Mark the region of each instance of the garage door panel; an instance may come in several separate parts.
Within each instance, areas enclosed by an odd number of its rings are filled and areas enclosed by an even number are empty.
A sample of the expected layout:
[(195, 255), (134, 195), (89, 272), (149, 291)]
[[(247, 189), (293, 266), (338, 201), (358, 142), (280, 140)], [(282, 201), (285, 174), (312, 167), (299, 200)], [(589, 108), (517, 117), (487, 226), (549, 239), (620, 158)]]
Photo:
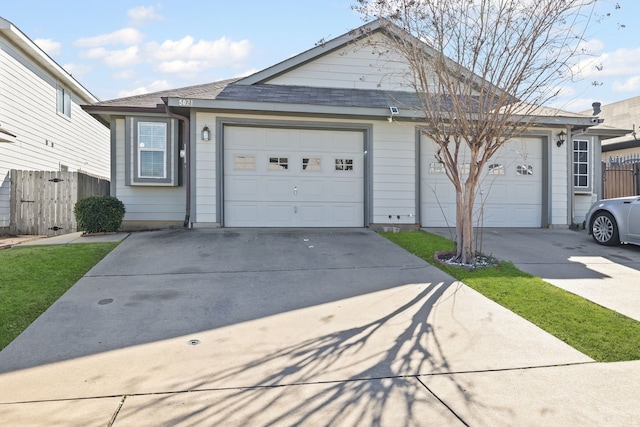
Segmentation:
[(235, 204), (226, 211), (227, 215), (232, 222), (240, 225), (244, 225), (253, 224), (258, 218), (258, 206), (255, 204)]
[(291, 207), (287, 205), (277, 204), (269, 204), (267, 203), (265, 208), (266, 216), (266, 226), (281, 226), (290, 223), (293, 213), (293, 211)]
[(292, 198), (294, 191), (295, 186), (290, 179), (271, 178), (267, 178), (265, 182), (265, 192), (262, 194), (257, 194), (256, 197), (262, 197), (266, 194), (267, 197), (272, 198), (276, 198), (279, 200), (288, 200)]
[[(360, 227), (364, 225), (364, 172), (363, 153), (364, 137), (362, 132), (323, 130), (279, 129), (267, 129), (260, 139), (260, 132), (241, 132), (235, 126), (225, 130), (224, 152), (225, 226), (280, 226), (285, 227), (308, 226), (337, 226)], [(257, 205), (257, 217), (253, 212), (240, 214), (236, 212), (239, 208), (246, 209), (248, 205)], [(244, 159), (237, 156), (256, 158), (253, 163)], [(238, 141), (243, 138), (252, 138), (252, 141)], [(244, 163), (248, 164), (254, 168), (249, 171)]]
[(255, 178), (238, 178), (231, 182), (229, 186), (230, 193), (234, 195), (234, 197), (239, 198), (251, 198), (256, 196), (259, 192), (258, 190), (260, 185)]

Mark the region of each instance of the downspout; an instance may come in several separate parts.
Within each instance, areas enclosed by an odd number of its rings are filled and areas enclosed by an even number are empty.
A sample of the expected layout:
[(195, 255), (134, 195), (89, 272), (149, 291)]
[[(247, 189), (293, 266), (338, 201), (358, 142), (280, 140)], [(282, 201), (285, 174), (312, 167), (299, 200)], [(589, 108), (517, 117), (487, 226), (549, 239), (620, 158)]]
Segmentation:
[(185, 217), (183, 226), (188, 227), (190, 222), (191, 200), (191, 182), (190, 175), (191, 177), (190, 162), (190, 120), (185, 116), (180, 115), (170, 110), (169, 106), (167, 105), (165, 100), (165, 113), (169, 116), (183, 122), (184, 165), (186, 170), (185, 183), (186, 196)]

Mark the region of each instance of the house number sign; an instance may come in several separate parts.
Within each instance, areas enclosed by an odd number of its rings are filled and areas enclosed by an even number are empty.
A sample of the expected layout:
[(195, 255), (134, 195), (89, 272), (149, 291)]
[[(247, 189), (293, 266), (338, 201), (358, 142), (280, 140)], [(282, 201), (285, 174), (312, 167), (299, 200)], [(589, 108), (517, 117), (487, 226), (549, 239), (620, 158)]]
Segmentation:
[(179, 99), (178, 101), (178, 105), (180, 106), (191, 107), (193, 106), (193, 100), (191, 99)]

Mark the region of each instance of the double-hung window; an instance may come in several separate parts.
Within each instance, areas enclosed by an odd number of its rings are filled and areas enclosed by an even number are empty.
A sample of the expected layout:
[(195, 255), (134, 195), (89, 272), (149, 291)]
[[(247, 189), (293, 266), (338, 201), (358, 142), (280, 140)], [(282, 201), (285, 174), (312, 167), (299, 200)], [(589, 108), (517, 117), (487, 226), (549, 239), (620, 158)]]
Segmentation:
[(138, 122), (138, 157), (137, 178), (157, 178), (164, 179), (167, 175), (167, 123)]
[(126, 144), (125, 149), (126, 173), (125, 177), (126, 185), (155, 186), (180, 186), (179, 177), (178, 146), (179, 137), (178, 132), (178, 123), (175, 119), (161, 118), (129, 117), (126, 120), (125, 136)]
[(70, 118), (71, 116), (71, 99), (70, 92), (61, 86), (57, 86), (57, 110), (58, 114), (60, 114)]
[(589, 150), (589, 140), (579, 140), (573, 139), (573, 178), (575, 191), (586, 191), (590, 190), (590, 164), (589, 159), (590, 155)]

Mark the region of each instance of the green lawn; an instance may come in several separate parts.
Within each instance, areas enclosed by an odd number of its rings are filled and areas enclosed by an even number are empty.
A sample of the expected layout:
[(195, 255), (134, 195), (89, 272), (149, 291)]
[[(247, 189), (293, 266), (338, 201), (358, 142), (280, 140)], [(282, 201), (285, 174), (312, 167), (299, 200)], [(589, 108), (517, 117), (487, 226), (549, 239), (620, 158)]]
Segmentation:
[(454, 248), (454, 242), (440, 236), (419, 231), (408, 231), (396, 233), (380, 233), (386, 238), (426, 261), (434, 265), (465, 284), (531, 322), (597, 361), (610, 362), (640, 359), (640, 322), (598, 305), (552, 285), (539, 278), (520, 271), (510, 262), (501, 262), (498, 267), (478, 269), (471, 271), (458, 267), (442, 265), (434, 260), (435, 251), (449, 250)]
[(118, 245), (118, 243), (84, 243), (71, 245), (15, 247), (7, 250), (0, 250), (0, 350), (5, 347), (61, 296), (99, 261)]

